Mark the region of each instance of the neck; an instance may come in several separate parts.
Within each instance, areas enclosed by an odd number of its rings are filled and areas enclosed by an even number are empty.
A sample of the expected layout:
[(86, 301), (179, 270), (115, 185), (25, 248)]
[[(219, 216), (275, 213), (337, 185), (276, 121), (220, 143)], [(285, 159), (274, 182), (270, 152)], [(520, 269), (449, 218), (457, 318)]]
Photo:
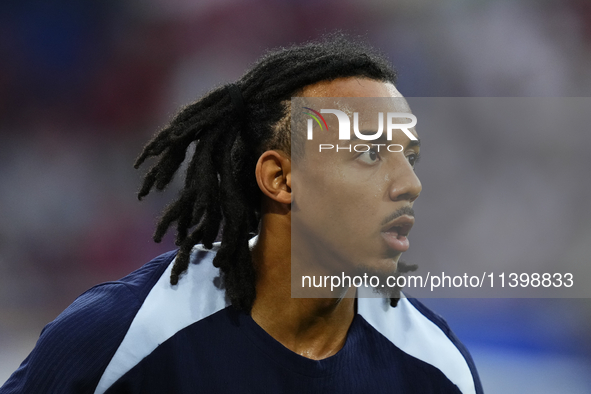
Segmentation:
[(354, 298), (291, 298), (291, 231), (289, 215), (281, 216), (274, 214), (265, 214), (262, 219), (261, 231), (252, 252), (257, 274), (256, 297), (251, 314), (256, 323), (270, 335), (289, 349), (305, 357), (318, 360), (334, 355), (344, 346), (348, 330), (354, 317)]

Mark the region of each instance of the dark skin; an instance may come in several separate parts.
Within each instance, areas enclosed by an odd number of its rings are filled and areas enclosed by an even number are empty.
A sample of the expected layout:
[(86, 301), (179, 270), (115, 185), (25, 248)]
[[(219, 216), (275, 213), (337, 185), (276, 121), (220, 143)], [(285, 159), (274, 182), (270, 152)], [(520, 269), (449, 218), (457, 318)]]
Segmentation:
[[(291, 298), (291, 265), (292, 217), (291, 206), (294, 196), (292, 192), (292, 168), (289, 154), (280, 151), (273, 150), (262, 153), (256, 168), (257, 182), (264, 195), (262, 206), (262, 222), (258, 240), (251, 252), (257, 273), (256, 298), (252, 308), (252, 317), (264, 330), (290, 350), (307, 358), (318, 360), (333, 356), (344, 346), (348, 331), (355, 314), (354, 288), (342, 289), (331, 298)], [(376, 207), (372, 212), (343, 211), (344, 220), (362, 220), (369, 225), (366, 234), (372, 234), (373, 226), (394, 211), (403, 207), (411, 207), (421, 190), (421, 185), (407, 157), (418, 155), (418, 147), (410, 147), (408, 138), (398, 140), (393, 142), (404, 144), (407, 148), (403, 154), (394, 155), (379, 162), (369, 161), (367, 154), (358, 159), (360, 171), (370, 171), (378, 179), (368, 187), (354, 189), (339, 179), (329, 178), (319, 179), (323, 184), (327, 184), (339, 194), (367, 202), (367, 206)], [(343, 78), (330, 81), (324, 81), (305, 87), (301, 93), (302, 97), (402, 97), (392, 84), (360, 78)], [(377, 256), (369, 262), (380, 270), (383, 265), (389, 265), (388, 269), (395, 268), (401, 253), (399, 253), (386, 259)], [(350, 164), (334, 163), (334, 168)], [(332, 174), (328, 170), (326, 177)]]

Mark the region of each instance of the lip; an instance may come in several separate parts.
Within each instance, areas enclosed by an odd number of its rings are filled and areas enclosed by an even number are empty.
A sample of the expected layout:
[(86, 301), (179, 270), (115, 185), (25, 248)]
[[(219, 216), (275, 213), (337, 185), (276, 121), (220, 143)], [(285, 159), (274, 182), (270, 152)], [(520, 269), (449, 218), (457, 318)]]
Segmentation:
[(382, 236), (389, 248), (401, 253), (406, 252), (409, 248), (409, 244), (408, 235), (414, 223), (414, 217), (407, 215), (403, 215), (383, 226), (380, 234)]

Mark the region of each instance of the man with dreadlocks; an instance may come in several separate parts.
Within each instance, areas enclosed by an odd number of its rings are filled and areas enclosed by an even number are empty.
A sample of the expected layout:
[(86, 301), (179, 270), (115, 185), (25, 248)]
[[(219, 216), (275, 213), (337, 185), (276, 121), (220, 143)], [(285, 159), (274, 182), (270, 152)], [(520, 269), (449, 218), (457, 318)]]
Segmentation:
[[(53, 322), (45, 327), (34, 350), (1, 389), (0, 393), (317, 393), (483, 393), (471, 356), (442, 320), (417, 301), (400, 296), (387, 303), (381, 298), (291, 298), (290, 287), (292, 212), (296, 205), (319, 198), (320, 194), (292, 193), (291, 97), (401, 97), (394, 85), (396, 76), (387, 62), (370, 48), (338, 35), (324, 40), (270, 52), (237, 82), (214, 90), (184, 109), (149, 142), (135, 163), (137, 169), (147, 158), (157, 158), (140, 187), (140, 199), (154, 189), (165, 189), (194, 145), (180, 196), (165, 209), (154, 237), (159, 242), (170, 226), (176, 223), (178, 251), (164, 254), (119, 281), (97, 285), (82, 295)], [(422, 187), (413, 170), (419, 145), (403, 135), (395, 137), (405, 150), (380, 167), (389, 171), (375, 187), (353, 191), (344, 180), (328, 170), (314, 173), (318, 188), (333, 188), (342, 202), (355, 197), (361, 206), (376, 206), (388, 213), (386, 226), (413, 226), (412, 206)], [(408, 246), (405, 233), (389, 240), (396, 253), (387, 262), (393, 266)], [(336, 205), (327, 213), (351, 221), (359, 214)], [(374, 151), (363, 153), (358, 159), (373, 165), (379, 158)], [(343, 250), (356, 254), (356, 246), (343, 246)], [(332, 234), (317, 233), (318, 237), (331, 241)], [(214, 242), (221, 232), (221, 243)]]

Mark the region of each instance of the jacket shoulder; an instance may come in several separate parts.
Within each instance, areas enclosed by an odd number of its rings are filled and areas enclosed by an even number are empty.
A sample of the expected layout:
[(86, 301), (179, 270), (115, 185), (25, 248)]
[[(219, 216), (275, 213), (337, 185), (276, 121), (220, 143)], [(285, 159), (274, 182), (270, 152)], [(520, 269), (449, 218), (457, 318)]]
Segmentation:
[(72, 393), (92, 393), (106, 367), (126, 333), (150, 288), (174, 257), (175, 252), (170, 252), (156, 258), (132, 273), (117, 281), (102, 283), (91, 288), (81, 295), (53, 321), (45, 326), (33, 350), (20, 366), (0, 389), (0, 393), (32, 393), (49, 392)]
[(358, 313), (372, 326), (398, 348), (410, 355), (437, 368), (465, 394), (482, 394), (482, 389), (479, 376), (471, 356), (465, 346), (460, 342), (444, 319), (433, 312), (416, 299), (402, 297), (396, 307), (391, 307), (388, 299), (374, 298), (358, 298)]

